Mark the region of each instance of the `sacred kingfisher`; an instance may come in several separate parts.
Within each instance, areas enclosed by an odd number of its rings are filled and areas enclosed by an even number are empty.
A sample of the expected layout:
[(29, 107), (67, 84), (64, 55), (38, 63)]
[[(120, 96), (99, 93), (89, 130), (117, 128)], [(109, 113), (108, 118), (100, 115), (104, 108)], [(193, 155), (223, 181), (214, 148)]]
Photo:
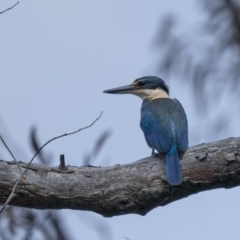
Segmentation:
[(185, 112), (182, 106), (178, 100), (170, 98), (169, 92), (169, 88), (162, 79), (154, 76), (147, 76), (137, 79), (131, 84), (126, 86), (105, 90), (104, 93), (119, 94), (133, 94), (142, 98), (143, 102), (142, 101), (140, 126), (144, 134), (147, 144), (152, 150), (152, 155), (154, 155), (154, 148), (160, 153), (165, 155), (166, 163), (166, 174), (168, 183), (172, 185), (180, 185), (182, 182), (182, 174), (179, 160), (188, 147), (188, 124)]

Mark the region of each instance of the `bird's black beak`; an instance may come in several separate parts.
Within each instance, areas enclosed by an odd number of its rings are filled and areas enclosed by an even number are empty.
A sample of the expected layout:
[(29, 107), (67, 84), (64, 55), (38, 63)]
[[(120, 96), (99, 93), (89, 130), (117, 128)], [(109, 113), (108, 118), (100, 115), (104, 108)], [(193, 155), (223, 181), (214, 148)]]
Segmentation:
[(122, 94), (133, 93), (137, 88), (136, 86), (128, 85), (126, 86), (124, 86), (116, 88), (110, 89), (103, 91), (104, 93), (117, 94)]

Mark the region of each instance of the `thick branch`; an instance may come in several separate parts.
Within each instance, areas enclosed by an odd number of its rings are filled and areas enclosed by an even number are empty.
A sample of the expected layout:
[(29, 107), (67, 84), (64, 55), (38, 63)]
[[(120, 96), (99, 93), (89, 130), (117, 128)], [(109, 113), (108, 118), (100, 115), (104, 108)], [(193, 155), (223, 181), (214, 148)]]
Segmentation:
[[(179, 186), (171, 186), (166, 182), (165, 171), (165, 161), (161, 160), (157, 157), (153, 158), (149, 157), (130, 164), (121, 165), (117, 165), (110, 167), (72, 167), (68, 166), (67, 170), (59, 170), (58, 167), (54, 168), (47, 167), (37, 164), (32, 164), (30, 168), (17, 187), (15, 192), (15, 196), (10, 203), (11, 205), (18, 206), (41, 209), (65, 209), (63, 208), (93, 211), (107, 217), (130, 213), (136, 213), (144, 215), (152, 209), (158, 206), (162, 206), (174, 201), (202, 191), (218, 188), (230, 188), (240, 185), (240, 138), (230, 138), (220, 141), (206, 144), (202, 144), (188, 149), (181, 163), (183, 175), (183, 183)], [(19, 178), (19, 174), (18, 165), (14, 162), (0, 161), (0, 204), (4, 203), (9, 195), (13, 185)], [(26, 168), (27, 163), (21, 163), (21, 168)]]

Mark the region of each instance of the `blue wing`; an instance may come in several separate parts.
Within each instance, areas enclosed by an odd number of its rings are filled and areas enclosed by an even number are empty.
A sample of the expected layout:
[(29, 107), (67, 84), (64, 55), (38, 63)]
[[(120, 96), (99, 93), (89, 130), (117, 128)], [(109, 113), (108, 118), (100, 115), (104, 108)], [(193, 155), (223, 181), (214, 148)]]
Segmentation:
[(177, 146), (177, 150), (181, 152), (187, 151), (188, 143), (188, 127), (186, 115), (183, 108), (179, 102), (175, 99), (160, 98), (152, 101), (145, 99), (142, 106), (141, 113), (141, 119), (140, 126), (144, 134), (149, 147), (153, 148), (162, 153), (167, 153), (171, 148), (175, 143)]
[(159, 152), (164, 153), (168, 152), (171, 147), (172, 141), (173, 143), (173, 136), (167, 133), (171, 132), (170, 115), (163, 112), (162, 113), (162, 114), (157, 117), (155, 115), (152, 106), (151, 102), (148, 100), (144, 100), (141, 111), (141, 119), (140, 126), (144, 134), (146, 141), (148, 144), (150, 148), (155, 149)]
[(184, 152), (187, 150), (189, 142), (188, 141), (188, 123), (187, 119), (186, 114), (181, 104), (177, 99), (173, 99), (174, 105), (174, 111), (171, 111), (171, 113), (174, 123), (176, 130), (176, 136), (177, 150), (180, 152)]
[(174, 99), (161, 98), (151, 101), (146, 98), (143, 102), (141, 110), (141, 119), (140, 126), (143, 132), (144, 132), (145, 138), (150, 148), (155, 149), (159, 152), (166, 154), (166, 169), (167, 181), (172, 185), (177, 185), (181, 184), (182, 180), (182, 176), (181, 169), (179, 161), (179, 152), (185, 152), (188, 146), (188, 125), (186, 115), (182, 106), (178, 100)]

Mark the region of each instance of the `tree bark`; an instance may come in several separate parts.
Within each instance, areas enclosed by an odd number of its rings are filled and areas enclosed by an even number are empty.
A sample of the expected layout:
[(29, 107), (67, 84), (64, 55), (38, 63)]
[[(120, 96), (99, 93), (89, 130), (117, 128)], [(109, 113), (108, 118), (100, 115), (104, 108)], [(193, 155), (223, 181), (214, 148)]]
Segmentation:
[[(57, 167), (47, 167), (37, 164), (32, 164), (17, 187), (14, 198), (11, 200), (10, 205), (24, 207), (40, 209), (72, 209), (93, 211), (107, 217), (131, 213), (135, 213), (144, 215), (155, 207), (164, 205), (202, 191), (219, 188), (230, 188), (240, 185), (240, 138), (231, 138), (221, 141), (190, 147), (185, 154), (181, 161), (181, 165), (183, 176), (183, 183), (179, 186), (172, 186), (167, 183), (165, 172), (165, 162), (162, 156), (148, 157), (129, 164), (110, 166), (112, 167), (70, 167), (60, 169)], [(20, 176), (19, 168), (15, 162), (0, 161), (0, 204), (4, 204), (11, 191), (12, 187)], [(22, 169), (26, 168), (27, 163), (20, 163)]]

